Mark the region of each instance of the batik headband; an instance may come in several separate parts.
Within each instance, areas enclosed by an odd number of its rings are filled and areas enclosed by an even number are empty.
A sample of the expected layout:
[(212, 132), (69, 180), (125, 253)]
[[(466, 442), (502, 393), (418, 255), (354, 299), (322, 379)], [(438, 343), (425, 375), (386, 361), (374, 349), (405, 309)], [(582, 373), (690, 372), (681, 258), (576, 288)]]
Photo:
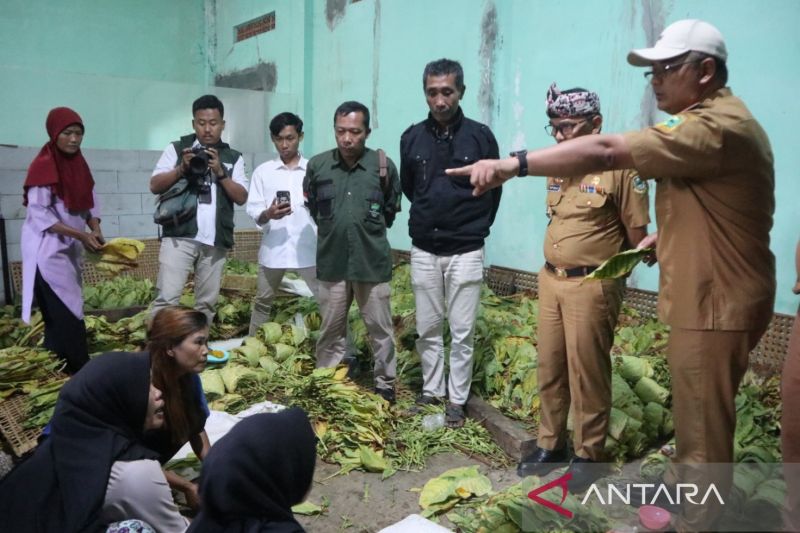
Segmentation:
[(600, 114), (600, 100), (596, 93), (582, 90), (568, 93), (563, 93), (557, 88), (556, 83), (553, 83), (548, 90), (546, 99), (547, 107), (547, 112), (549, 116), (562, 117), (585, 116)]

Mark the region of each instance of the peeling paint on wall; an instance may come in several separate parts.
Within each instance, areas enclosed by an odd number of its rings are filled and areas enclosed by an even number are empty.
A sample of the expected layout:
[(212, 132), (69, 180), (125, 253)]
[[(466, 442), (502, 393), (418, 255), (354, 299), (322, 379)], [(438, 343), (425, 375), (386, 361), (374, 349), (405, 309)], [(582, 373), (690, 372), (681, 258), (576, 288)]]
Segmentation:
[(511, 147), (514, 151), (522, 149), (527, 145), (523, 121), (525, 108), (521, 101), (521, 82), (522, 72), (518, 64), (515, 69), (514, 82), (514, 101), (512, 108), (516, 128)]
[(330, 30), (333, 30), (338, 23), (344, 16), (348, 0), (326, 0), (325, 16), (327, 24)]
[(481, 67), (481, 74), (478, 101), (481, 112), (482, 122), (492, 127), (495, 100), (494, 83), (494, 75), (496, 59), (496, 52), (498, 33), (497, 12), (493, 1), (488, 1), (481, 22), (481, 44), (479, 54), (479, 59)]
[(380, 0), (375, 0), (375, 8), (373, 24), (373, 36), (372, 95), (371, 116), (372, 128), (379, 128), (378, 109), (378, 93), (380, 66), (380, 58), (381, 52), (380, 45), (381, 23), (381, 4)]
[(205, 84), (207, 87), (212, 85), (212, 81), (216, 74), (217, 35), (217, 21), (216, 0), (205, 0), (204, 6), (206, 45), (206, 49), (200, 52), (205, 55), (204, 59), (205, 69)]
[[(642, 25), (646, 38), (646, 46), (653, 46), (664, 28), (666, 16), (664, 6), (662, 0), (641, 0), (643, 12), (642, 13)], [(640, 127), (646, 127), (652, 125), (656, 122), (657, 107), (655, 98), (651, 87), (648, 85), (643, 95), (640, 105)]]
[(215, 86), (273, 92), (274, 92), (277, 82), (277, 69), (275, 63), (260, 63), (252, 67), (222, 75), (217, 75), (215, 79)]

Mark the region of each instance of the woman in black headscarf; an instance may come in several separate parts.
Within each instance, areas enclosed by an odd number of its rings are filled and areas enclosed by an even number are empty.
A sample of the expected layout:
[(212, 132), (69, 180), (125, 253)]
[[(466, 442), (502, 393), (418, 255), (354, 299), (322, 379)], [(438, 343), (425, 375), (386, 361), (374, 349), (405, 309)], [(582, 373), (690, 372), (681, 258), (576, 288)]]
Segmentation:
[(305, 412), (298, 408), (293, 408), (274, 414), (260, 414), (251, 416), (240, 422), (211, 448), (203, 464), (200, 486), (202, 505), (200, 514), (193, 520), (188, 532), (217, 533), (295, 533), (304, 531), (292, 514), (291, 507), (303, 501), (311, 486), (315, 466), (316, 439)]
[[(17, 532), (88, 532), (103, 531), (108, 523), (127, 517), (144, 519), (160, 531), (183, 531), (188, 523), (178, 513), (163, 475), (157, 460), (158, 454), (143, 444), (146, 431), (159, 429), (164, 424), (163, 401), (160, 390), (151, 384), (149, 353), (111, 353), (102, 355), (87, 364), (62, 387), (50, 426), (49, 436), (39, 445), (34, 454), (0, 482), (0, 531)], [(127, 495), (123, 499), (114, 498), (114, 492)], [(161, 528), (157, 520), (169, 526)]]

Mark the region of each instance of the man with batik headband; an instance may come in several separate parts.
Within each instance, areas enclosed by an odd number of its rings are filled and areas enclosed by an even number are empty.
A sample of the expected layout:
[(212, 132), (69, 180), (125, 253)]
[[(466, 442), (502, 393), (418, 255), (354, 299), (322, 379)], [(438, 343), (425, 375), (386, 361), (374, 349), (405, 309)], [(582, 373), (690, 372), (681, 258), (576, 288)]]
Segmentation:
[[(570, 403), (573, 408), (573, 447), (575, 456), (570, 466), (570, 490), (581, 491), (593, 482), (599, 469), (588, 465), (602, 460), (611, 406), (611, 364), (609, 355), (625, 282), (613, 279), (582, 283), (584, 277), (612, 255), (634, 246), (647, 235), (649, 199), (647, 187), (634, 170), (615, 170), (578, 176), (547, 178), (547, 215), (550, 219), (545, 238), (545, 265), (539, 274), (538, 381), (541, 404), (541, 418), (536, 451), (522, 460), (518, 467), (519, 476), (543, 475), (567, 460), (566, 426)], [(550, 120), (545, 129), (559, 143), (569, 139), (599, 133), (603, 124), (599, 99), (596, 93), (577, 88), (561, 92), (553, 83), (547, 93), (547, 113)]]

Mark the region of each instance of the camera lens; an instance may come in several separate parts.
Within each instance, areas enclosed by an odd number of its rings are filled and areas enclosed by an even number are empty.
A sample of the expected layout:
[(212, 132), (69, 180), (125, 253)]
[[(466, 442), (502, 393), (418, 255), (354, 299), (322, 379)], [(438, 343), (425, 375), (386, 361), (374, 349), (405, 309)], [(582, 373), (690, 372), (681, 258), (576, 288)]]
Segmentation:
[(196, 176), (204, 176), (208, 170), (208, 163), (209, 157), (207, 153), (201, 148), (200, 150), (196, 151), (194, 157), (189, 160), (189, 168), (191, 173)]

